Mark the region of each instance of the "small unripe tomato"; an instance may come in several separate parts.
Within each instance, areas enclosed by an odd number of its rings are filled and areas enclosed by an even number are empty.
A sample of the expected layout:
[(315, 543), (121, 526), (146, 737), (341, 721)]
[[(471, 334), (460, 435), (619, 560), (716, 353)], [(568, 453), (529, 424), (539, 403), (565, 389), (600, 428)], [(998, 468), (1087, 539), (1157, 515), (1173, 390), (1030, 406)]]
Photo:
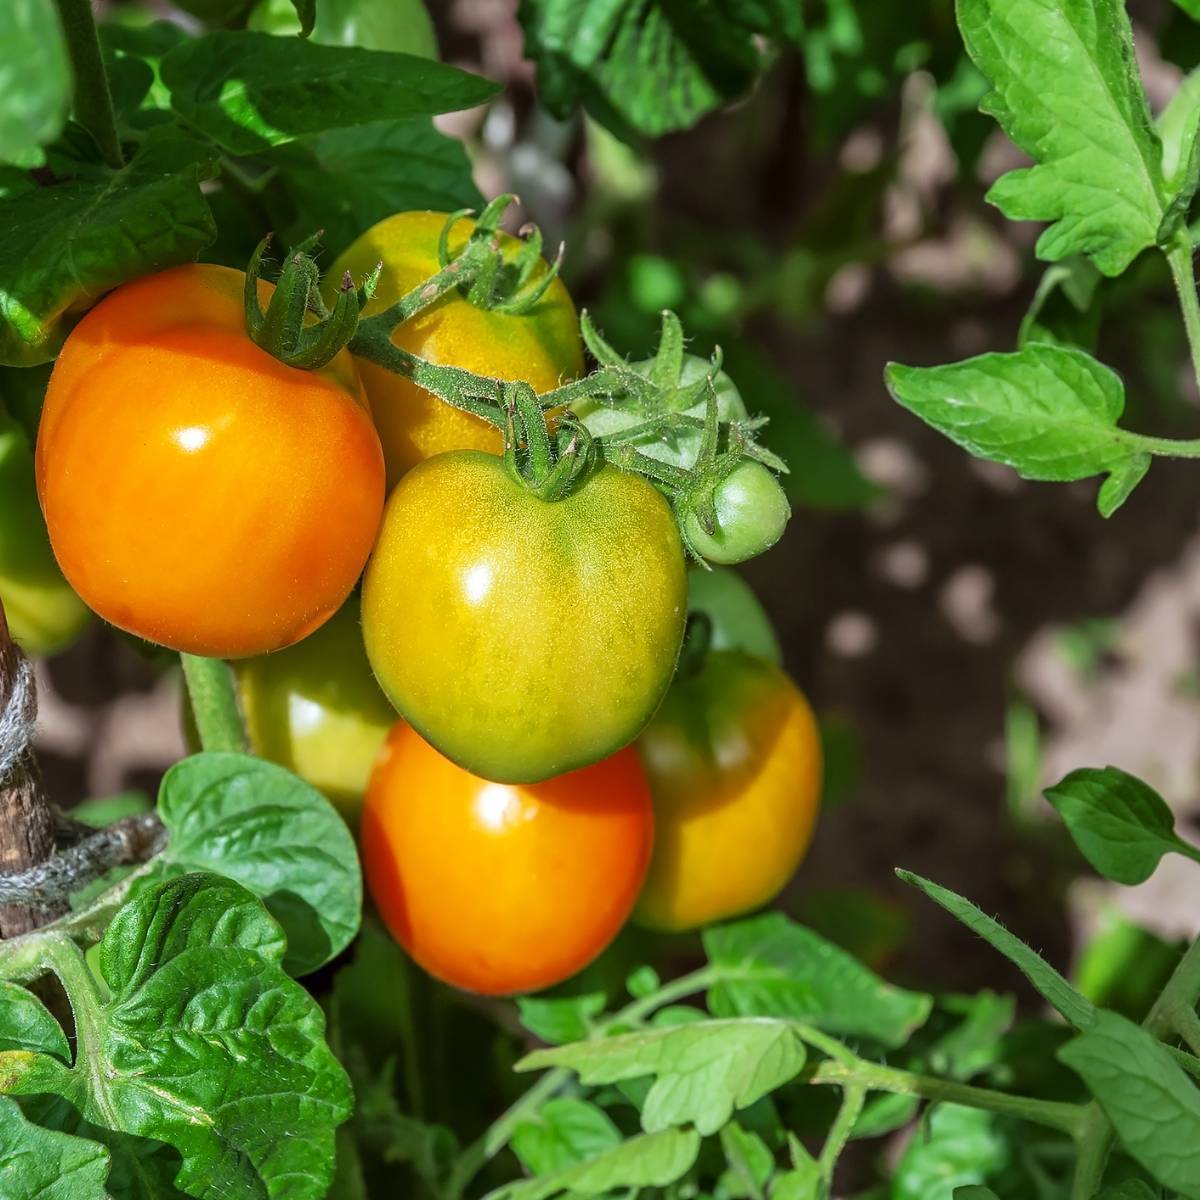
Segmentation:
[[(575, 306), (561, 280), (557, 278), (530, 312), (519, 315), (478, 307), (459, 291), (452, 291), (394, 331), (392, 342), (424, 360), (507, 381), (526, 381), (540, 394), (581, 376), (585, 363)], [(414, 465), (440, 452), (472, 448), (499, 454), (503, 448), (500, 432), (484, 420), (450, 406), (410, 381), (371, 362), (360, 360), (358, 364), (385, 452), (389, 489)], [(339, 257), (325, 277), (326, 299), (332, 300), (345, 270), (358, 280), (383, 263), (376, 293), (364, 310), (365, 317), (383, 310), (440, 269), (438, 244), (448, 213), (414, 211), (396, 214), (373, 226)], [(476, 224), (464, 218), (454, 225), (448, 246), (451, 258), (461, 253)], [(505, 261), (511, 261), (523, 243), (502, 232), (497, 236)], [(527, 286), (535, 287), (549, 269), (543, 261)]]
[(654, 713), (670, 681), (679, 653), (686, 616), (686, 573), (677, 526), (667, 501), (640, 477), (605, 466), (593, 471), (556, 502), (539, 499), (511, 473), (503, 458), (472, 450), (431, 457), (404, 477), (390, 496), (376, 547), (364, 578), (362, 604), (364, 641), (375, 676), (400, 714), (443, 753), (477, 775), (504, 782), (538, 782), (603, 759), (634, 739)]
[(235, 669), (251, 747), (256, 754), (284, 766), (322, 792), (356, 830), (372, 766), (397, 716), (373, 677), (363, 646), (357, 604), (352, 600), (317, 632), (295, 645), (273, 654), (240, 661)]
[(33, 450), (23, 427), (0, 407), (0, 594), (11, 635), (28, 655), (48, 655), (64, 648), (82, 631), (90, 613), (62, 576), (54, 560), (36, 494)]
[(791, 878), (809, 846), (818, 812), (822, 771), (820, 741), (816, 723), (806, 700), (784, 672), (774, 664), (736, 652), (711, 653), (698, 673), (677, 681), (637, 744), (653, 793), (656, 817), (656, 846), (650, 870), (634, 916), (640, 925), (666, 931), (683, 931), (743, 913), (770, 901)]
[(374, 900), (391, 933), (420, 965), (445, 983), (490, 996), (535, 991), (552, 985), (580, 971), (606, 947), (627, 919), (645, 875), (653, 840), (653, 814), (649, 791), (636, 753), (628, 749), (592, 766), (537, 785), (512, 786), (482, 780), (450, 762), (401, 721), (393, 730), (372, 776), (363, 813), (362, 848), (365, 877)]
[(706, 561), (729, 565), (743, 562), (766, 551), (780, 539), (792, 514), (786, 495), (772, 473), (759, 462), (744, 460), (718, 485), (715, 492), (716, 526), (712, 534), (705, 530), (695, 512), (688, 512), (684, 518), (684, 530), (692, 548)]
[[(343, 351), (324, 369), (309, 372), (284, 365), (250, 340), (244, 327), (243, 273), (219, 266), (191, 265), (143, 278), (118, 288), (87, 314), (68, 338), (50, 379), (37, 440), (37, 486), (55, 555), (73, 589), (105, 620), (144, 639), (190, 653), (228, 659), (266, 653), (298, 641), (338, 611), (362, 571), (378, 528), (385, 491), (382, 451), (351, 358)], [(274, 289), (264, 282), (259, 293), (265, 300)]]
[[(685, 388), (711, 375), (716, 398), (718, 419), (723, 422), (744, 421), (748, 415), (745, 404), (733, 380), (722, 370), (714, 370), (711, 360), (695, 355), (685, 353), (678, 382), (678, 387)], [(593, 396), (573, 405), (572, 409), (594, 436), (609, 435), (646, 422), (647, 416), (632, 399), (615, 405)], [(651, 434), (635, 443), (639, 451), (652, 458), (685, 468), (693, 467), (698, 457), (704, 433), (700, 428), (686, 428)], [(692, 406), (682, 411), (691, 416), (704, 419), (707, 408), (707, 396), (703, 396)], [(655, 365), (654, 358), (628, 364), (631, 370), (650, 377)]]
[(768, 616), (749, 584), (735, 570), (719, 567), (707, 568), (699, 565), (688, 568), (688, 600), (689, 614), (700, 614), (708, 618), (710, 625), (708, 644), (709, 650), (738, 650), (777, 664), (782, 664), (782, 653), (777, 636)]

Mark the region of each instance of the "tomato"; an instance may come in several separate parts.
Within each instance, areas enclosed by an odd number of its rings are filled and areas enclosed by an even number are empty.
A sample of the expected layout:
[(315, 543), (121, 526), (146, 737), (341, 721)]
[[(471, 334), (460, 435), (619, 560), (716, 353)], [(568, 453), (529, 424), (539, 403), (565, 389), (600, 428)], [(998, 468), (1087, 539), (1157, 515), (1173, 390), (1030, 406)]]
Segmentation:
[(685, 930), (745, 912), (771, 900), (789, 880), (808, 849), (817, 816), (822, 774), (820, 740), (814, 717), (803, 695), (777, 665), (736, 652), (711, 653), (698, 673), (677, 681), (637, 744), (650, 784), (656, 812), (656, 845), (650, 871), (634, 917), (641, 925), (662, 930)]
[(782, 651), (769, 618), (748, 583), (733, 570), (719, 567), (713, 568), (693, 566), (688, 571), (688, 597), (689, 613), (701, 613), (710, 620), (709, 645), (710, 650), (738, 650), (777, 664), (782, 664)]
[[(693, 385), (712, 373), (717, 401), (718, 419), (727, 422), (747, 419), (748, 413), (740, 393), (730, 377), (722, 370), (714, 372), (711, 361), (696, 355), (685, 354), (678, 384), (682, 389)], [(600, 436), (632, 427), (647, 420), (647, 415), (630, 399), (614, 405), (599, 398), (589, 398), (572, 405), (573, 410), (593, 435)], [(658, 460), (689, 468), (694, 465), (699, 454), (703, 433), (701, 429), (691, 428), (647, 435), (646, 439), (635, 444), (641, 452)], [(694, 405), (681, 411), (695, 417), (704, 418), (708, 397), (703, 396)], [(655, 363), (654, 358), (629, 364), (638, 373), (649, 376)]]
[(397, 717), (372, 675), (362, 643), (356, 603), (350, 602), (317, 632), (298, 644), (274, 654), (244, 660), (237, 665), (237, 679), (248, 732), (254, 752), (291, 770), (326, 795), (352, 826), (357, 827), (364, 794), (375, 758)]
[(378, 680), (402, 716), (448, 757), (474, 773), (503, 782), (535, 782), (595, 762), (632, 741), (651, 717), (668, 685), (678, 656), (686, 613), (686, 573), (677, 528), (668, 503), (642, 478), (603, 465), (560, 501), (542, 501), (511, 475), (503, 458), (465, 450), (431, 458), (406, 475), (389, 498), (378, 542), (363, 582), (363, 627), (367, 653)]
[[(394, 332), (393, 343), (425, 360), (508, 381), (525, 380), (540, 394), (583, 374), (583, 353), (575, 308), (562, 282), (556, 279), (531, 313), (516, 315), (476, 307), (464, 295), (453, 291)], [(499, 454), (503, 448), (500, 431), (481, 419), (454, 408), (400, 376), (362, 360), (359, 365), (387, 459), (389, 488), (417, 463), (439, 452), (473, 448)], [(366, 232), (338, 258), (324, 279), (330, 301), (345, 270), (358, 280), (382, 262), (384, 267), (377, 291), (363, 313), (367, 316), (384, 309), (441, 268), (437, 243), (448, 215), (434, 212), (405, 212), (389, 217)], [(451, 256), (461, 253), (475, 224), (465, 218), (455, 224), (449, 246)], [(523, 243), (506, 234), (498, 235), (505, 259), (511, 260)], [(534, 286), (549, 269), (542, 263), (529, 286)]]
[(693, 512), (684, 516), (684, 528), (693, 549), (705, 560), (719, 564), (733, 564), (745, 561), (764, 552), (780, 540), (791, 514), (786, 494), (770, 471), (757, 461), (744, 460), (717, 486), (715, 497), (717, 525), (713, 533), (708, 533)]
[(106, 620), (145, 639), (194, 654), (233, 658), (260, 654), (291, 644), (316, 629), (342, 605), (360, 574), (377, 531), (384, 497), (383, 456), (350, 358), (344, 352), (319, 372), (287, 367), (254, 344), (244, 330), (241, 271), (195, 264), (137, 280), (112, 292), (83, 319), (67, 340), (50, 380), (37, 443), (38, 489), (57, 561), (79, 595)]
[(539, 990), (569, 977), (591, 962), (610, 942), (629, 915), (645, 875), (653, 841), (654, 820), (649, 791), (635, 751), (627, 750), (596, 764), (537, 785), (514, 786), (485, 781), (454, 765), (402, 721), (395, 727), (372, 775), (363, 814), (362, 841), (364, 871), (372, 896), (393, 936), (429, 973), (460, 988), (493, 995)]
[[(310, 40), (317, 43), (341, 46), (359, 46), (366, 49), (404, 52), (432, 59), (439, 57), (433, 26), (422, 0), (320, 0)], [(247, 27), (277, 35), (298, 34), (301, 26), (293, 0), (260, 0), (249, 16)]]
[(88, 619), (88, 610), (63, 578), (55, 562), (37, 499), (33, 451), (24, 429), (0, 405), (0, 601), (4, 606), (11, 634), (29, 655), (47, 655), (62, 649), (80, 633)]

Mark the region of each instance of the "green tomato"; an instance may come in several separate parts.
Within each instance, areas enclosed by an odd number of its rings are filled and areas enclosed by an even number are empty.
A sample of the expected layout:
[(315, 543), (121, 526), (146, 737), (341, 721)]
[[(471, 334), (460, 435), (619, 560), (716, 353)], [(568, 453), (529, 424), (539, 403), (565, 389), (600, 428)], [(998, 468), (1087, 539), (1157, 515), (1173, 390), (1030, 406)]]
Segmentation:
[[(319, 0), (311, 40), (321, 44), (340, 46), (358, 46), (366, 49), (402, 52), (437, 60), (439, 55), (433, 26), (422, 0)], [(248, 27), (278, 35), (294, 35), (300, 32), (300, 23), (292, 0), (260, 0), (249, 17)]]
[(0, 406), (0, 594), (13, 638), (31, 655), (48, 655), (63, 649), (77, 637), (88, 621), (89, 611), (61, 575), (51, 549), (36, 492), (33, 452), (25, 429)]
[(745, 459), (718, 485), (715, 492), (716, 526), (712, 533), (705, 530), (695, 512), (684, 513), (683, 530), (692, 549), (707, 561), (720, 564), (736, 564), (757, 556), (775, 544), (783, 534), (791, 514), (786, 495), (774, 476), (760, 463)]
[(774, 629), (767, 614), (748, 583), (735, 571), (720, 567), (708, 569), (694, 565), (688, 572), (688, 613), (698, 613), (708, 617), (711, 626), (708, 645), (710, 651), (736, 650), (776, 664), (782, 665), (782, 651)]
[[(575, 413), (594, 436), (608, 435), (645, 422), (648, 415), (630, 400), (617, 405), (607, 405), (597, 398), (589, 398), (572, 407)], [(703, 430), (694, 428), (650, 435), (635, 444), (641, 452), (660, 461), (686, 468), (692, 467), (698, 458)], [(723, 371), (717, 371), (714, 377), (718, 416), (724, 422), (743, 420), (749, 415), (740, 393), (730, 377)], [(712, 372), (712, 363), (703, 357), (685, 354), (678, 386), (686, 388), (699, 382)], [(689, 415), (704, 419), (707, 401), (703, 396), (698, 402), (683, 411)], [(649, 376), (656, 360), (649, 359), (629, 364), (634, 371)]]
[(282, 651), (238, 662), (235, 668), (250, 741), (254, 752), (294, 772), (322, 792), (341, 812), (351, 826), (356, 828), (368, 780), (377, 754), (397, 716), (376, 683), (365, 655), (355, 601), (351, 601), (313, 635)]
[(676, 668), (686, 616), (686, 573), (678, 529), (668, 501), (640, 477), (603, 465), (557, 502), (542, 501), (514, 478), (503, 458), (478, 451), (458, 451), (431, 456), (403, 476), (391, 494), (363, 586), (363, 629), (368, 657), (384, 690), (404, 718), (444, 755), (479, 777), (503, 783), (534, 783), (593, 763), (614, 753), (635, 738), (656, 710)]

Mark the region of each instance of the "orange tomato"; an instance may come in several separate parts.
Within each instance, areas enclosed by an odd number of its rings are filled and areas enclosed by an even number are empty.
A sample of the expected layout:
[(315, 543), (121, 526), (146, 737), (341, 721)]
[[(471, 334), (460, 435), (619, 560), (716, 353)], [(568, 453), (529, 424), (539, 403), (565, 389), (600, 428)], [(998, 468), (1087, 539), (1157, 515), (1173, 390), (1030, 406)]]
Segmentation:
[(710, 653), (700, 672), (677, 680), (637, 744), (654, 798), (657, 832), (653, 861), (634, 916), (639, 924), (662, 931), (683, 931), (743, 913), (771, 900), (787, 884), (807, 851), (818, 815), (822, 776), (822, 756), (817, 723), (803, 694), (778, 666), (733, 650)]
[[(539, 394), (582, 375), (584, 363), (576, 310), (563, 283), (557, 278), (530, 312), (517, 315), (476, 307), (464, 295), (453, 291), (393, 333), (393, 343), (426, 360), (507, 381), (526, 380)], [(386, 455), (389, 489), (419, 461), (446, 451), (468, 448), (500, 454), (504, 446), (499, 430), (481, 419), (450, 406), (408, 380), (369, 362), (358, 363)], [(448, 213), (414, 211), (392, 215), (367, 231), (337, 259), (325, 277), (326, 298), (332, 301), (344, 272), (359, 280), (382, 262), (384, 268), (365, 317), (379, 312), (441, 269), (437, 247)], [(465, 218), (454, 225), (448, 248), (452, 257), (462, 252), (475, 224)], [(522, 243), (503, 232), (498, 237), (505, 261), (511, 261)], [(549, 268), (543, 262), (528, 286), (536, 286)]]
[(540, 784), (515, 786), (488, 782), (453, 764), (402, 721), (393, 730), (368, 785), (362, 824), (363, 864), (370, 891), (391, 933), (421, 966), (441, 980), (472, 992), (500, 995), (539, 990), (569, 977), (591, 962), (610, 942), (630, 914), (645, 875), (654, 837), (651, 798), (635, 751), (627, 749), (599, 763)]
[(299, 641), (339, 610), (364, 566), (380, 522), (384, 493), (383, 455), (352, 360), (344, 351), (319, 372), (285, 366), (251, 341), (244, 327), (241, 271), (193, 264), (141, 279), (117, 289), (86, 315), (67, 340), (49, 383), (37, 444), (37, 484), (52, 546), (66, 579), (90, 607), (115, 626), (180, 651), (229, 659), (264, 653)]

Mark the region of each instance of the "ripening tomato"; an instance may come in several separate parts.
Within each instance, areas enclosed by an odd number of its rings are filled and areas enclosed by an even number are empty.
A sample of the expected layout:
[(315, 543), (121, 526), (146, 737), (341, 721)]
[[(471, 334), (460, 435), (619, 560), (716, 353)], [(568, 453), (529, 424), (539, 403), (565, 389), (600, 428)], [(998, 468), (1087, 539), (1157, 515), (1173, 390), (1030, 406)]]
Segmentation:
[(474, 450), (431, 457), (403, 478), (388, 501), (377, 544), (363, 582), (363, 629), (368, 658), (384, 690), (402, 716), (448, 757), (478, 775), (505, 782), (535, 782), (596, 762), (628, 744), (644, 727), (666, 691), (679, 653), (686, 614), (686, 573), (678, 531), (669, 504), (643, 479), (606, 465), (594, 471), (560, 501), (541, 501), (510, 473), (504, 459)]
[(791, 515), (786, 494), (774, 475), (759, 462), (744, 459), (717, 485), (714, 497), (716, 512), (716, 526), (712, 534), (705, 530), (694, 512), (685, 515), (683, 525), (692, 549), (707, 561), (718, 564), (738, 564), (763, 553), (781, 538)]
[(24, 428), (0, 406), (0, 595), (13, 639), (30, 655), (47, 655), (62, 649), (81, 632), (89, 616), (87, 608), (68, 585), (56, 565), (37, 500), (33, 451)]
[(515, 786), (485, 781), (456, 766), (401, 721), (391, 734), (370, 781), (362, 823), (363, 864), (368, 887), (391, 933), (422, 967), (444, 981), (470, 991), (495, 995), (541, 990), (578, 972), (604, 949), (627, 919), (645, 875), (654, 838), (651, 798), (635, 751), (625, 750), (597, 764), (536, 785)]
[[(582, 375), (584, 363), (576, 310), (561, 280), (556, 279), (530, 313), (516, 315), (478, 307), (457, 291), (449, 293), (424, 312), (398, 327), (393, 336), (394, 344), (426, 360), (507, 381), (526, 380), (539, 394)], [(421, 460), (448, 450), (473, 449), (499, 454), (503, 448), (500, 432), (483, 420), (448, 405), (406, 379), (367, 361), (358, 362), (385, 452), (389, 488)], [(363, 314), (369, 316), (382, 310), (441, 269), (437, 244), (448, 214), (432, 212), (404, 212), (385, 219), (366, 232), (338, 258), (324, 279), (327, 297), (331, 302), (345, 270), (357, 281), (383, 262), (378, 288)], [(448, 246), (452, 257), (462, 252), (475, 223), (465, 218), (455, 224)], [(523, 244), (503, 232), (498, 236), (505, 260), (510, 261)], [(528, 285), (533, 288), (549, 268), (542, 262)]]
[(319, 630), (296, 645), (275, 653), (240, 661), (235, 670), (252, 751), (291, 770), (323, 793), (339, 810), (353, 828), (357, 828), (364, 795), (373, 764), (396, 716), (373, 677), (363, 646), (357, 604), (351, 601)]
[(809, 846), (818, 811), (822, 771), (820, 741), (815, 719), (804, 697), (780, 667), (733, 651), (711, 653), (698, 673), (677, 681), (637, 744), (653, 793), (656, 817), (656, 847), (650, 871), (635, 914), (638, 923), (660, 930), (686, 930), (750, 910), (772, 899), (791, 878)]
[(243, 273), (222, 267), (192, 264), (125, 284), (99, 303), (70, 334), (50, 379), (37, 442), (38, 489), (55, 554), (67, 579), (86, 602), (109, 622), (150, 641), (195, 654), (233, 658), (265, 653), (299, 641), (338, 610), (360, 575), (378, 527), (385, 492), (382, 452), (351, 359), (344, 351), (319, 372), (288, 367), (251, 342), (244, 329)]
[(690, 614), (702, 614), (708, 618), (711, 626), (708, 645), (711, 650), (738, 650), (777, 664), (782, 664), (782, 651), (770, 619), (749, 584), (733, 569), (718, 567), (708, 568), (698, 565), (688, 568), (688, 605)]

